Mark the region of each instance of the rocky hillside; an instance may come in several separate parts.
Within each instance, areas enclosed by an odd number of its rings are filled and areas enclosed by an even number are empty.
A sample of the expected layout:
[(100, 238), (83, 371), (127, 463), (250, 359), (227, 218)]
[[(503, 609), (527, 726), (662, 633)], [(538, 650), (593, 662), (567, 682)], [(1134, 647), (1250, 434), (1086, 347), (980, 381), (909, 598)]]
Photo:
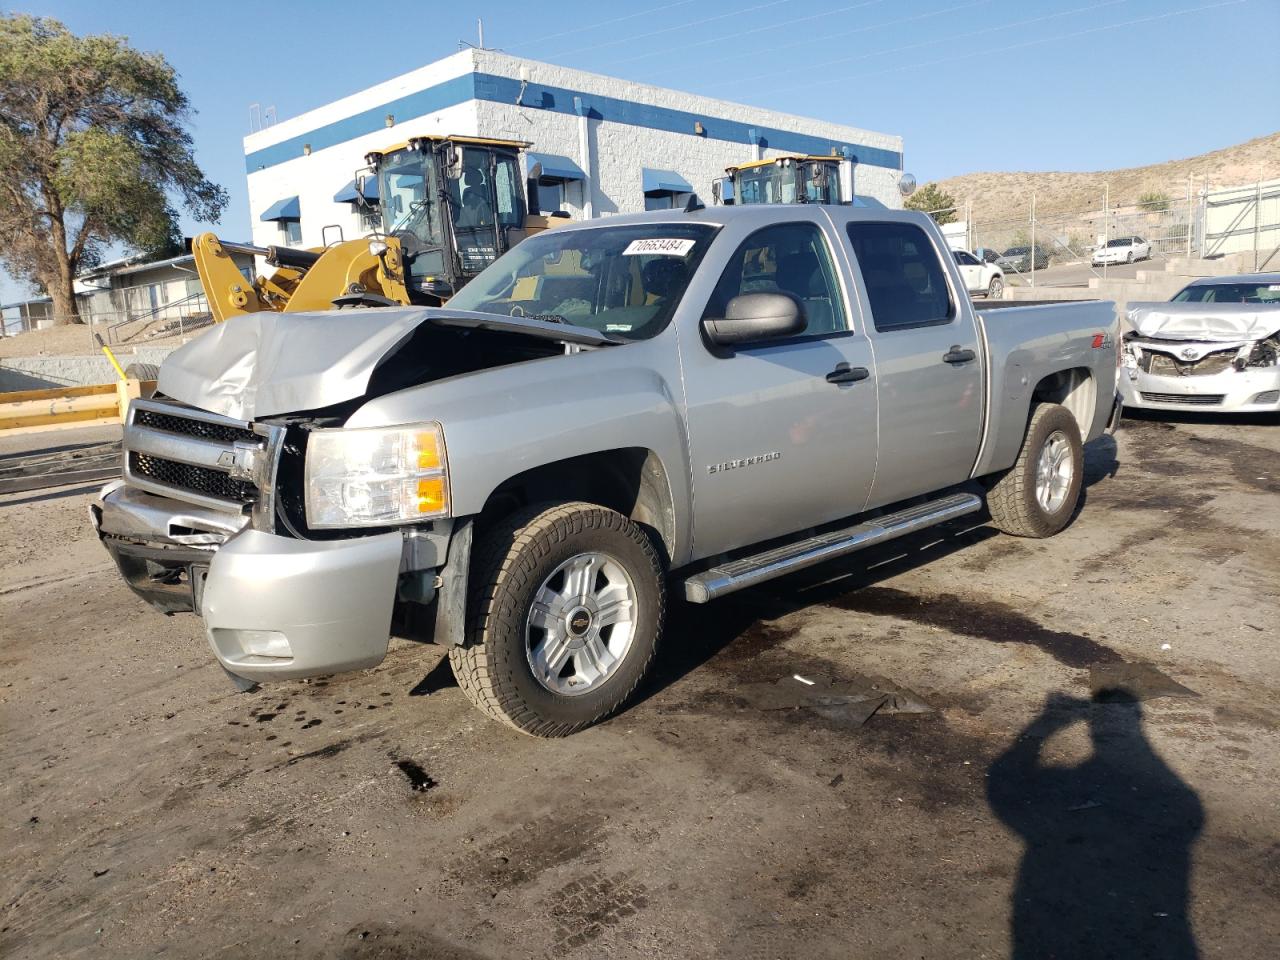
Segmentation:
[(1030, 194), (1034, 189), (1039, 213), (1086, 210), (1100, 206), (1105, 184), (1109, 183), (1112, 203), (1132, 203), (1142, 194), (1155, 190), (1173, 198), (1186, 197), (1189, 176), (1195, 175), (1195, 189), (1199, 192), (1207, 175), (1211, 189), (1248, 184), (1260, 179), (1280, 178), (1280, 131), (1237, 145), (1196, 156), (1142, 167), (1094, 172), (1047, 172), (973, 173), (942, 180), (938, 184), (962, 206), (971, 199), (975, 220), (995, 220), (1026, 215)]

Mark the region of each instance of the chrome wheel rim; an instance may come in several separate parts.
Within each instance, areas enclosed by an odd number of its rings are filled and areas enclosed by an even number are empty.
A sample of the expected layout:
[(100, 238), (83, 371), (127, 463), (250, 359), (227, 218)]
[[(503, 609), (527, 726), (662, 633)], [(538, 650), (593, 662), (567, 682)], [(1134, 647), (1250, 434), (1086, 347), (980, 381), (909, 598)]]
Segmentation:
[(1046, 440), (1038, 457), (1035, 488), (1036, 497), (1040, 505), (1046, 512), (1055, 513), (1061, 509), (1067, 498), (1073, 477), (1074, 469), (1071, 446), (1065, 434), (1059, 430), (1052, 433)]
[(638, 600), (634, 581), (618, 561), (602, 552), (583, 552), (561, 563), (539, 586), (527, 617), (525, 642), (528, 665), (539, 685), (560, 696), (579, 696), (600, 688), (617, 670), (629, 652), (634, 636)]
[(990, 299), (997, 299), (1002, 296), (1003, 288), (1003, 284), (997, 277), (991, 281), (988, 295)]

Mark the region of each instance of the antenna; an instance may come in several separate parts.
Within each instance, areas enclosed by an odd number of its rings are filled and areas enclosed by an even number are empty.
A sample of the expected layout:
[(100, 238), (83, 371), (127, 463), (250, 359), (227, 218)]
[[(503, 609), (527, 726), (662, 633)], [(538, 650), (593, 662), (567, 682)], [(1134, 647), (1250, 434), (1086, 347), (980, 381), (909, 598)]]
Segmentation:
[(266, 106), (264, 117), (265, 126), (269, 127), (275, 125), (277, 121), (277, 114), (275, 105)]
[(477, 18), (478, 40), (478, 49), (485, 49), (483, 20), (481, 18)]
[(259, 103), (253, 103), (249, 105), (249, 125), (251, 133), (259, 132), (262, 128), (261, 107)]

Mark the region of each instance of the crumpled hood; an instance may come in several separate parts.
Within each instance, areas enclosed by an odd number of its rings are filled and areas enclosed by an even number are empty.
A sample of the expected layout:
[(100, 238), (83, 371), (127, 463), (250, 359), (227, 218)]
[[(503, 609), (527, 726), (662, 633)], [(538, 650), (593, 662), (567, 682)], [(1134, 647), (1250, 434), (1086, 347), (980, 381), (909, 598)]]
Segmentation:
[(1236, 342), (1261, 340), (1280, 332), (1280, 308), (1238, 303), (1153, 302), (1131, 304), (1127, 312), (1127, 319), (1133, 330), (1141, 336), (1156, 339), (1216, 342)]
[(217, 325), (169, 355), (161, 366), (157, 387), (160, 393), (205, 410), (248, 422), (257, 417), (324, 407), (363, 394), (379, 361), (409, 337), (429, 313), (425, 308), (378, 308), (292, 313), (258, 312), (237, 316)]
[(257, 312), (238, 316), (214, 327), (167, 356), (159, 370), (158, 392), (201, 409), (245, 421), (265, 416), (320, 409), (363, 395), (376, 368), (425, 322), (451, 327), (480, 328), (586, 345), (611, 343), (608, 337), (585, 328), (530, 319), (437, 308), (413, 307), (377, 307), (297, 313)]

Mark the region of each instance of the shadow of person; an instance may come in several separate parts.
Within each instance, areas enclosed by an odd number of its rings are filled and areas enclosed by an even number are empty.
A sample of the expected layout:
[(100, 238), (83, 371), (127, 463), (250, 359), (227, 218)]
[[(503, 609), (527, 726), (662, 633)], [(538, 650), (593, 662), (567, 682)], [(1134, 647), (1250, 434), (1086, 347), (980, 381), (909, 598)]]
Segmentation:
[[(1145, 737), (1139, 703), (1097, 705), (1059, 694), (1049, 697), (1041, 713), (988, 770), (988, 803), (1003, 823), (1022, 837), (1025, 847), (1011, 900), (1012, 957), (1016, 960), (1051, 960), (1108, 958), (1182, 960), (1199, 956), (1188, 916), (1191, 849), (1205, 821), (1199, 797), (1158, 756)], [(1074, 766), (1051, 766), (1041, 755), (1046, 739), (1077, 722), (1088, 722), (1093, 756)]]

